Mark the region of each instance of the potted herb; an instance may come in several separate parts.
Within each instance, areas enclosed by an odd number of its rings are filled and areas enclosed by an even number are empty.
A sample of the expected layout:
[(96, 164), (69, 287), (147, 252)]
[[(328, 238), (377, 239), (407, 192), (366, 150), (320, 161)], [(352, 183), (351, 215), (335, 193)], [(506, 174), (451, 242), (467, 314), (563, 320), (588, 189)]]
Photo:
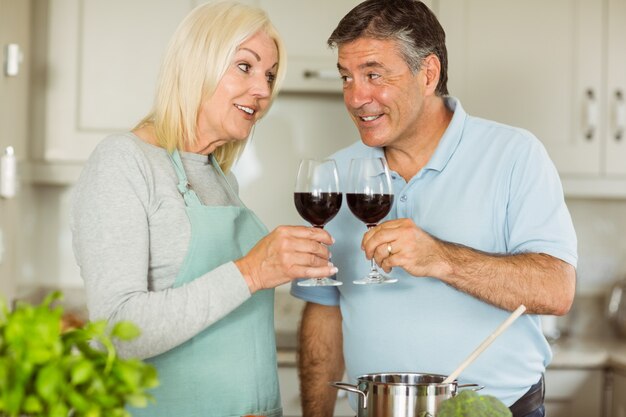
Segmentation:
[(119, 323), (109, 330), (105, 321), (91, 322), (80, 328), (61, 331), (62, 307), (52, 303), (62, 297), (59, 292), (53, 292), (39, 305), (35, 306), (19, 302), (11, 312), (0, 299), (0, 417), (115, 417), (130, 416), (124, 406), (145, 407), (152, 398), (147, 390), (158, 385), (157, 373), (154, 367), (136, 359), (122, 359), (117, 356), (112, 340), (129, 340), (138, 336), (139, 332), (136, 326), (127, 322)]

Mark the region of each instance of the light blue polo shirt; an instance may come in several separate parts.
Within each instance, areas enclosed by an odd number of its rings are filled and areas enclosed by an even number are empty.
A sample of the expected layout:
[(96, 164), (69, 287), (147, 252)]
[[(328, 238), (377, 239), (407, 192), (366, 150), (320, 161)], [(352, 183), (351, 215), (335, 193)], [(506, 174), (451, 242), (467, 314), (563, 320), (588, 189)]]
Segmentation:
[[(392, 171), (395, 202), (388, 219), (409, 218), (427, 232), (445, 241), (453, 242), (486, 252), (506, 254), (529, 252), (547, 253), (575, 266), (577, 261), (577, 240), (557, 172), (540, 141), (527, 131), (467, 115), (458, 100), (446, 97), (446, 104), (455, 113), (430, 162), (408, 182)], [(461, 292), (433, 277), (414, 277), (397, 267), (390, 273), (400, 281), (386, 285), (353, 285), (352, 280), (366, 274), (369, 264), (359, 246), (366, 228), (344, 204), (339, 213), (326, 227), (337, 241), (331, 248), (333, 262), (339, 269), (336, 278), (344, 283), (338, 287), (291, 287), (291, 293), (300, 299), (326, 305), (340, 305), (343, 318), (344, 355), (349, 379), (354, 382), (359, 375), (378, 372), (413, 372), (449, 374), (511, 314)], [(538, 315), (523, 315), (492, 344), (460, 376), (459, 383), (475, 383), (486, 386), (482, 393), (494, 395), (509, 406), (538, 381), (552, 357), (551, 350), (542, 333)], [(341, 183), (346, 184), (350, 159), (367, 156), (384, 156), (383, 149), (366, 147), (360, 141), (332, 155), (337, 160)]]

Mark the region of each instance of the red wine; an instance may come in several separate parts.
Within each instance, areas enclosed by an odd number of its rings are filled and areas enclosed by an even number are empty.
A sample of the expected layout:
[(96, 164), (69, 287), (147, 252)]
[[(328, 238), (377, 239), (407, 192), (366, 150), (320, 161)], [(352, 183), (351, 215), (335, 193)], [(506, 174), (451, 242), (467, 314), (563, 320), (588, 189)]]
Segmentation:
[(348, 206), (354, 215), (369, 227), (375, 225), (389, 213), (393, 203), (393, 195), (389, 194), (376, 194), (372, 195), (361, 193), (346, 193)]
[(321, 227), (331, 220), (338, 212), (341, 206), (342, 200), (342, 194), (337, 192), (330, 193), (328, 192), (319, 193), (301, 192), (294, 192), (294, 200), (296, 208), (301, 217), (310, 223), (314, 226)]

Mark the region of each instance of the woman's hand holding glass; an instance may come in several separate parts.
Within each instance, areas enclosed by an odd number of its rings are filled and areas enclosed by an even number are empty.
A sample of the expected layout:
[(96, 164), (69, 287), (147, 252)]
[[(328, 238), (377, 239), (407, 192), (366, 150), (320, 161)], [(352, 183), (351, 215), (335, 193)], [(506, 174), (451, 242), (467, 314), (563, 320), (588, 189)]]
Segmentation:
[(302, 226), (279, 226), (261, 240), (243, 257), (234, 262), (244, 277), (252, 293), (262, 289), (273, 288), (289, 282), (294, 279), (303, 277), (320, 278), (335, 274), (337, 270), (329, 261), (330, 253), (327, 247), (333, 244), (333, 238), (323, 229), (313, 228)]
[[(339, 211), (342, 201), (342, 195), (339, 189), (339, 183), (337, 167), (335, 161), (331, 159), (321, 160), (303, 159), (299, 166), (294, 193), (294, 202), (297, 210), (301, 217), (310, 223), (315, 228), (322, 229)], [(341, 286), (342, 282), (325, 277), (298, 281), (298, 286)]]

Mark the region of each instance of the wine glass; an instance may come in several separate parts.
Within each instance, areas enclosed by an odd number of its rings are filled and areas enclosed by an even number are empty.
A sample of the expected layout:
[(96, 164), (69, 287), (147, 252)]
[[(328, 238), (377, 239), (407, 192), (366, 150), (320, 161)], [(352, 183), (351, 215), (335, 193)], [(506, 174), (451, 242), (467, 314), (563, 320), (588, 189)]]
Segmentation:
[[(346, 194), (348, 206), (351, 211), (357, 218), (365, 223), (368, 229), (372, 228), (390, 212), (394, 198), (392, 191), (389, 170), (384, 158), (359, 158), (351, 160), (349, 172), (348, 188)], [(385, 284), (397, 282), (397, 278), (392, 278), (382, 274), (377, 268), (374, 258), (372, 258), (370, 272), (364, 277), (352, 282), (356, 284)]]
[[(308, 159), (303, 159), (300, 163), (297, 176), (294, 194), (295, 207), (302, 218), (309, 222), (313, 227), (322, 228), (338, 213), (342, 202), (342, 195), (339, 189), (339, 183), (337, 167), (335, 161), (331, 159), (322, 160)], [(337, 286), (343, 284), (339, 281), (325, 277), (326, 278), (314, 278), (298, 281), (297, 286)]]

